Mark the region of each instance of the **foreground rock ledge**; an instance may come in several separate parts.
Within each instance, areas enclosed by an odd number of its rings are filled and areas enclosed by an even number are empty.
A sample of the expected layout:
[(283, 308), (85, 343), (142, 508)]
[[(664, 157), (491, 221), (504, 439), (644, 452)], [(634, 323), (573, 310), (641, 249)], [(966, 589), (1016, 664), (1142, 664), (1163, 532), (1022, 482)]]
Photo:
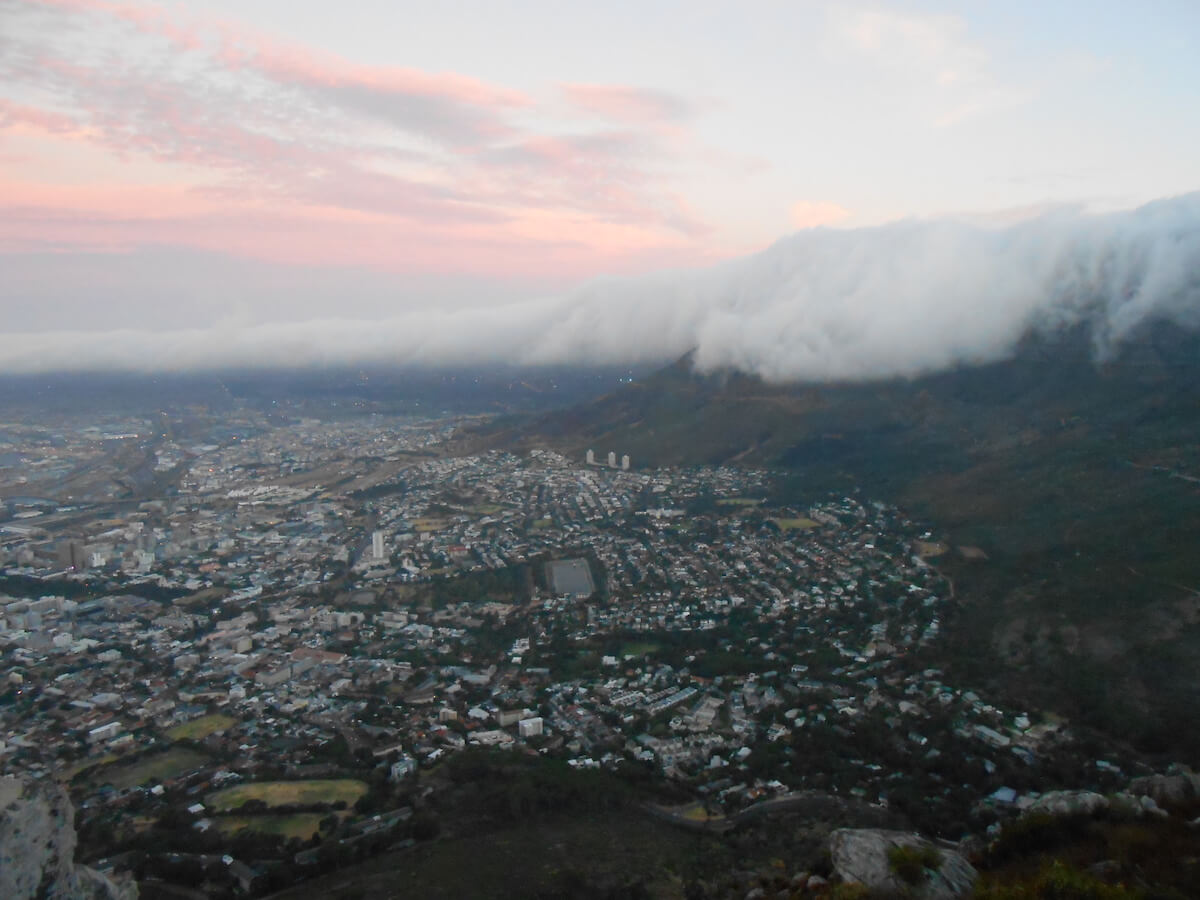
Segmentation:
[(92, 869), (74, 864), (76, 837), (74, 826), (74, 810), (64, 790), (56, 784), (39, 782), (15, 776), (0, 777), (0, 896), (6, 900), (25, 900), (30, 897), (48, 900), (135, 900), (138, 890), (133, 882), (118, 884)]
[[(831, 834), (829, 845), (835, 872), (843, 881), (860, 883), (872, 892), (887, 895), (903, 895), (924, 900), (949, 900), (970, 895), (978, 873), (960, 853), (938, 846), (914, 833), (876, 829), (838, 829)], [(904, 881), (895, 873), (889, 860), (889, 852), (893, 847), (934, 848), (941, 858), (937, 870), (926, 870), (924, 879), (915, 885)]]

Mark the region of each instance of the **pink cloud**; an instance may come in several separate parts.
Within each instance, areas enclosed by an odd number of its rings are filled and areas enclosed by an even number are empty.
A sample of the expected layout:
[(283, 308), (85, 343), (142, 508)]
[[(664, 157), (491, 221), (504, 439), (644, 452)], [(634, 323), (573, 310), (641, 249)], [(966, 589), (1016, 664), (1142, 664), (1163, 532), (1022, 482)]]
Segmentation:
[(531, 100), (519, 92), (454, 73), (428, 73), (405, 67), (360, 65), (329, 54), (280, 45), (255, 35), (234, 35), (225, 29), (220, 54), (221, 61), (232, 70), (249, 68), (279, 84), (311, 92), (325, 101), (405, 129), (430, 136), (456, 146), (513, 135), (514, 130), (501, 113), (531, 105)]
[(606, 271), (631, 273), (660, 265), (663, 258), (696, 259), (704, 254), (652, 229), (565, 218), (550, 211), (527, 211), (503, 229), (468, 226), (431, 227), (423, 223), (354, 216), (339, 211), (310, 208), (302, 212), (247, 208), (236, 210), (181, 206), (177, 211), (146, 211), (141, 202), (112, 208), (76, 209), (0, 204), (0, 252), (78, 251), (131, 252), (146, 248), (179, 246), (286, 264), (361, 266), (387, 271), (513, 277), (576, 277), (601, 263)]
[(0, 99), (0, 132), (14, 132), (25, 129), (60, 135), (71, 134), (80, 131), (80, 125), (73, 117), (52, 111), (40, 109)]
[(162, 10), (103, 0), (34, 0), (38, 5), (102, 15), (128, 23), (141, 33), (166, 38), (180, 51), (211, 52), (228, 71), (250, 70), (279, 84), (318, 93), (329, 100), (390, 121), (458, 143), (472, 137), (505, 135), (513, 133), (496, 111), (530, 106), (532, 101), (520, 92), (455, 73), (431, 73), (403, 66), (372, 66), (354, 63), (334, 54), (288, 44), (225, 21), (194, 21), (180, 25)]
[(562, 91), (568, 102), (585, 111), (613, 121), (638, 124), (673, 124), (690, 118), (696, 113), (696, 107), (690, 100), (668, 92), (623, 85), (568, 84), (562, 86)]
[(844, 208), (833, 203), (801, 201), (794, 204), (790, 209), (790, 219), (793, 226), (799, 229), (804, 229), (832, 225), (845, 220), (850, 216), (850, 212)]
[[(90, 0), (38, 0), (23, 5), (66, 19), (57, 30), (40, 21), (18, 37), (18, 54), (0, 62), (0, 136), (31, 131), (136, 168), (145, 159), (178, 169), (179, 183), (154, 191), (132, 191), (120, 183), (56, 189), (51, 168), (38, 167), (43, 183), (5, 197), (2, 244), (117, 249), (173, 244), (275, 260), (501, 274), (547, 269), (578, 274), (627, 270), (655, 258), (701, 258), (715, 252), (702, 244), (713, 230), (669, 183), (677, 158), (695, 153), (679, 124), (694, 113), (688, 100), (664, 93), (620, 86), (568, 85), (562, 91), (594, 128), (567, 135), (537, 133), (515, 123), (539, 112), (528, 95), (459, 74), (357, 64), (337, 56), (283, 43), (226, 22), (192, 19), (135, 4)], [(118, 42), (90, 57), (65, 55), (52, 36), (72, 26)], [(140, 53), (118, 52), (129, 35), (145, 44)], [(28, 96), (53, 96), (55, 109), (29, 105)]]

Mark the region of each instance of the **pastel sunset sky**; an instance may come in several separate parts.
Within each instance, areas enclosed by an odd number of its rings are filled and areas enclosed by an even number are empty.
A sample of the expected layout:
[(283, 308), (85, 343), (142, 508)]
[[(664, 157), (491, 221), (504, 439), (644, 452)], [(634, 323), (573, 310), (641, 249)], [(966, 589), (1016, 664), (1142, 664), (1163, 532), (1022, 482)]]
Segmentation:
[(332, 315), (359, 320), (432, 305), (451, 308), (536, 300), (602, 277), (699, 268), (761, 250), (800, 228), (857, 229), (905, 219), (1018, 220), (1048, 208), (1125, 209), (1200, 188), (1200, 9), (1196, 2), (857, 3), (853, 2), (474, 2), (255, 0), (145, 3), (134, 0), (0, 0), (0, 273), (0, 300), (10, 333), (303, 320)]

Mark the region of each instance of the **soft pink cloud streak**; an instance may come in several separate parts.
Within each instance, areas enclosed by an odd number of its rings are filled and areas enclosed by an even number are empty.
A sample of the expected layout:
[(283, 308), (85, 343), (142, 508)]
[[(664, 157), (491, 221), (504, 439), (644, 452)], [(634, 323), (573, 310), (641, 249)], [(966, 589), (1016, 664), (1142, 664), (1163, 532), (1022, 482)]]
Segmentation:
[[(393, 269), (462, 267), (512, 276), (547, 266), (581, 276), (655, 263), (655, 257), (706, 259), (720, 253), (704, 243), (713, 230), (660, 175), (675, 159), (692, 152), (684, 123), (695, 113), (687, 99), (623, 85), (567, 85), (561, 90), (592, 130), (566, 135), (530, 131), (513, 116), (537, 111), (537, 102), (526, 94), (455, 73), (430, 73), (403, 66), (369, 66), (274, 39), (229, 22), (180, 17), (137, 4), (90, 0), (33, 0), (15, 5), (166, 42), (168, 51), (149, 62), (66, 58), (40, 28), (21, 58), (0, 73), (32, 94), (56, 97), (54, 109), (0, 93), (0, 139), (30, 133), (124, 159), (133, 168), (146, 158), (179, 168), (181, 184), (154, 196), (128, 193), (123, 184), (97, 184), (85, 193), (56, 192), (53, 163), (36, 170), (38, 185), (6, 200), (0, 244), (9, 250), (26, 244), (121, 249), (168, 242), (283, 261), (350, 263)], [(404, 146), (405, 134), (433, 142), (421, 151)], [(193, 64), (184, 76), (174, 67), (181, 58)]]

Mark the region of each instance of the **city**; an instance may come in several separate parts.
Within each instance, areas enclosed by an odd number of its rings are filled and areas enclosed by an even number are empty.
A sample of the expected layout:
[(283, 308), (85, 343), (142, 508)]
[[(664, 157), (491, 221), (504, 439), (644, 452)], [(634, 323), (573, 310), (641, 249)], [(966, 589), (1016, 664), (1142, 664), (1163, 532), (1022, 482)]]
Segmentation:
[(445, 826), (435, 812), (449, 764), (462, 752), (505, 751), (559, 760), (574, 770), (639, 771), (672, 793), (645, 802), (678, 825), (721, 830), (754, 806), (817, 791), (903, 814), (927, 832), (952, 840), (1032, 806), (1052, 788), (1115, 788), (1136, 764), (1051, 713), (1031, 714), (947, 680), (937, 661), (942, 622), (956, 610), (953, 586), (935, 567), (939, 554), (986, 555), (977, 548), (950, 548), (895, 508), (853, 494), (780, 500), (780, 472), (726, 467), (650, 469), (569, 459), (550, 450), (452, 455), (463, 420), (363, 418), (275, 422), (245, 409), (240, 418), (194, 419), (187, 439), (152, 418), (4, 429), (7, 488), (0, 637), (6, 702), (0, 708), (0, 750), (7, 770), (66, 782), (77, 807), (82, 846), (103, 871), (130, 867), (171, 879), (212, 862), (234, 891), (255, 892), (314, 872), (342, 853), (427, 840)]

